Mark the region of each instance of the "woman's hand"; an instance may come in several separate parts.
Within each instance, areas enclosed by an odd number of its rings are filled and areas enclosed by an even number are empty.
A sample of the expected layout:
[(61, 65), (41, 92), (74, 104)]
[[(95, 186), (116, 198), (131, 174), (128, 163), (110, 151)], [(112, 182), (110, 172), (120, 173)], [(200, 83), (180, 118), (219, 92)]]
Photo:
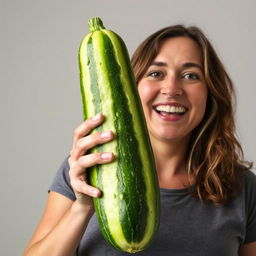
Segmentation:
[(101, 195), (101, 191), (89, 185), (86, 180), (86, 169), (97, 164), (102, 164), (110, 162), (115, 158), (112, 152), (102, 152), (98, 153), (86, 154), (87, 151), (99, 144), (102, 144), (108, 142), (113, 139), (113, 132), (110, 131), (98, 132), (91, 134), (89, 134), (92, 130), (101, 124), (104, 120), (103, 114), (97, 114), (97, 115), (85, 121), (79, 126), (75, 130), (72, 151), (71, 149), (69, 160), (70, 170), (69, 172), (71, 185), (75, 193), (77, 199), (77, 203), (83, 206), (88, 207), (92, 210), (93, 209), (92, 198), (90, 197), (98, 197)]
[(24, 255), (29, 256), (35, 255), (39, 256), (44, 255), (75, 255), (75, 252), (83, 235), (94, 210), (91, 197), (98, 197), (102, 193), (97, 189), (87, 184), (86, 179), (86, 169), (97, 164), (102, 164), (110, 162), (114, 159), (113, 153), (104, 152), (98, 153), (86, 154), (87, 151), (99, 144), (106, 143), (114, 138), (112, 131), (90, 133), (94, 128), (103, 123), (104, 119), (103, 114), (99, 114), (94, 117), (89, 119), (84, 122), (75, 130), (73, 144), (69, 159), (70, 168), (69, 172), (71, 184), (77, 198), (75, 202), (60, 194), (52, 191), (49, 194), (46, 208), (43, 216), (30, 242), (25, 250)]

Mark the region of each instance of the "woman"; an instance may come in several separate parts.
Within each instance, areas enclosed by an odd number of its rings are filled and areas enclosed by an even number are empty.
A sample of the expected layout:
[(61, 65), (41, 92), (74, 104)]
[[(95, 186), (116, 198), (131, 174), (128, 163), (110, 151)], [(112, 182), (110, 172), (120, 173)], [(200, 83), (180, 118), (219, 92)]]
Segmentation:
[[(225, 255), (256, 256), (256, 176), (249, 170), (252, 166), (243, 160), (241, 147), (234, 135), (233, 92), (232, 83), (214, 50), (204, 34), (196, 27), (186, 28), (179, 25), (165, 28), (148, 37), (137, 49), (132, 59), (137, 84), (145, 115), (156, 162), (159, 182), (161, 189), (161, 215), (159, 231), (151, 246), (137, 255), (215, 255)], [(72, 149), (69, 158), (62, 165), (51, 187), (45, 212), (26, 250), (24, 255), (66, 255), (127, 255), (112, 248), (104, 241), (97, 224), (91, 198), (100, 196), (100, 191), (88, 185), (85, 179), (87, 168), (96, 164), (103, 164), (114, 160), (114, 155), (110, 152), (86, 154), (88, 150), (99, 144), (106, 143), (114, 138), (112, 131), (90, 134), (90, 131), (104, 122), (104, 117), (99, 114), (83, 122), (75, 131)]]

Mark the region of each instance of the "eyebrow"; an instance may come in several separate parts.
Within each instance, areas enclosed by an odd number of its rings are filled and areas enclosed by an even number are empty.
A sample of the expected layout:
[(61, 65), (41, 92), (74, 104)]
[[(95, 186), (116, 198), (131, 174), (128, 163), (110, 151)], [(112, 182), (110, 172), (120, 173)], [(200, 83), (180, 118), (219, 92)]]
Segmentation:
[(159, 67), (163, 66), (167, 66), (167, 64), (168, 63), (155, 61), (151, 63), (150, 66), (159, 66)]
[(196, 67), (200, 69), (201, 70), (202, 70), (202, 66), (200, 64), (192, 62), (186, 62), (188, 63), (184, 63), (182, 66), (182, 67), (187, 68), (192, 67)]
[[(183, 66), (181, 67), (185, 68), (196, 67), (200, 69), (201, 70), (202, 70), (202, 66), (200, 64), (193, 62), (187, 62), (181, 65)], [(163, 62), (153, 61), (155, 62), (152, 62), (150, 66), (157, 66), (161, 67), (163, 66), (167, 66), (167, 63)]]

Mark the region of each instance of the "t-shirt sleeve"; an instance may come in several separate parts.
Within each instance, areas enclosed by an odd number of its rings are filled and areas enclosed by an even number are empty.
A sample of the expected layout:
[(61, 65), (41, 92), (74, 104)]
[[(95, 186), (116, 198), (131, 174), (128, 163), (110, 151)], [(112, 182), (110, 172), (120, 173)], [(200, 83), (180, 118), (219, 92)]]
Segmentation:
[(76, 199), (74, 192), (70, 184), (69, 171), (69, 167), (68, 158), (66, 158), (63, 163), (62, 163), (55, 176), (51, 185), (50, 186), (48, 191), (53, 191), (61, 194), (65, 196), (73, 201), (77, 200)]
[(246, 216), (247, 220), (246, 227), (246, 236), (244, 242), (245, 243), (255, 242), (256, 240), (256, 176), (253, 172), (249, 171), (246, 175), (245, 180), (245, 190)]

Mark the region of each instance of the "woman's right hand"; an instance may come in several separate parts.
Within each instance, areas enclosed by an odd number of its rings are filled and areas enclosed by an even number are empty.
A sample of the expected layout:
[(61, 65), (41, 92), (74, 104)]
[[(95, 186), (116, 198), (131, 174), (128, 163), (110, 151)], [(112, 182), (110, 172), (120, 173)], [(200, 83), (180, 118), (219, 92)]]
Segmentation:
[[(110, 162), (114, 159), (114, 154), (110, 152), (103, 152), (86, 154), (87, 151), (99, 144), (103, 144), (113, 139), (114, 135), (112, 131), (99, 132), (91, 133), (92, 130), (103, 123), (104, 119), (103, 114), (99, 114), (94, 117), (86, 120), (81, 125), (77, 127), (74, 134), (73, 145), (68, 161), (70, 166), (69, 172), (71, 185), (75, 193), (77, 200), (74, 202), (61, 194), (51, 191), (48, 199), (46, 208), (41, 220), (30, 242), (25, 250), (24, 255), (28, 256), (37, 255), (74, 255), (81, 238), (94, 211), (92, 197), (98, 197), (102, 194), (98, 189), (91, 186), (86, 182), (86, 169), (97, 164), (102, 164)], [(58, 246), (61, 242), (63, 246)]]
[(112, 152), (101, 152), (86, 154), (87, 151), (99, 144), (102, 144), (108, 142), (113, 139), (114, 135), (112, 131), (97, 132), (90, 134), (91, 131), (98, 126), (105, 120), (102, 114), (98, 114), (93, 117), (88, 119), (75, 129), (73, 141), (73, 146), (68, 160), (69, 162), (70, 170), (69, 172), (71, 185), (75, 193), (77, 199), (77, 203), (80, 205), (93, 210), (92, 197), (98, 197), (101, 195), (101, 191), (94, 187), (90, 186), (87, 182), (86, 178), (87, 176), (86, 169), (97, 164), (102, 164), (110, 162), (115, 158)]

